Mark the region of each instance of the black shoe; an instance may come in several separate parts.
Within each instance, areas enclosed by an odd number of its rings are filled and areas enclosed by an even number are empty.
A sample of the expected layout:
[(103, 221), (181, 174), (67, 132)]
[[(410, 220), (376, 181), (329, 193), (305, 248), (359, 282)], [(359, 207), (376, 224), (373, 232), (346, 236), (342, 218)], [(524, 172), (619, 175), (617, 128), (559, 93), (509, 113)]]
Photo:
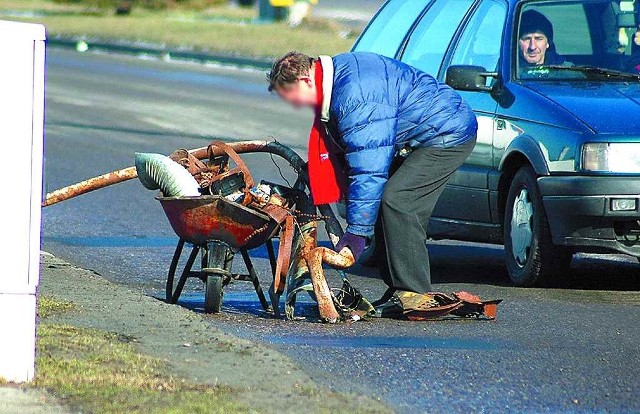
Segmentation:
[(371, 314), (371, 317), (378, 318), (399, 318), (403, 316), (404, 309), (400, 300), (397, 296), (393, 295), (388, 301), (377, 306), (375, 306), (375, 313)]
[(395, 288), (389, 287), (383, 294), (380, 299), (376, 300), (377, 301), (372, 302), (373, 307), (379, 306), (387, 302), (393, 297), (396, 290)]

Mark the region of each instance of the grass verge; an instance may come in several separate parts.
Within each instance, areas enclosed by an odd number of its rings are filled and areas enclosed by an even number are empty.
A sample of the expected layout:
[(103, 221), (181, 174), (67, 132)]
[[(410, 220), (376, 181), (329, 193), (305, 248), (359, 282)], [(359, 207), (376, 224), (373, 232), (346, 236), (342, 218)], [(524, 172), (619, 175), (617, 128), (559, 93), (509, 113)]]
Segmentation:
[(279, 56), (291, 50), (296, 50), (314, 55), (321, 54), (335, 54), (349, 50), (356, 34), (337, 23), (329, 20), (314, 19), (294, 29), (283, 23), (256, 24), (251, 22), (255, 15), (255, 10), (237, 9), (226, 7), (217, 7), (201, 12), (183, 10), (151, 11), (138, 9), (128, 16), (116, 16), (111, 13), (82, 9), (77, 6), (59, 5), (46, 0), (19, 0), (5, 0), (0, 8), (5, 10), (42, 11), (47, 13), (23, 14), (11, 15), (12, 19), (46, 24), (49, 36), (66, 35), (120, 39), (155, 43), (173, 47), (187, 47), (202, 51), (264, 57)]
[[(43, 388), (69, 406), (83, 412), (116, 413), (235, 413), (246, 412), (247, 408), (235, 400), (233, 390), (197, 384), (169, 376), (162, 360), (137, 353), (133, 343), (135, 339), (118, 334), (51, 323), (41, 321), (38, 328), (37, 357), (38, 368), (35, 386)], [(73, 309), (73, 305), (68, 302), (61, 302), (48, 298), (40, 298), (39, 315), (44, 316)]]
[(38, 296), (38, 316), (41, 318), (46, 318), (56, 314), (63, 313), (75, 309), (75, 304), (71, 302), (58, 300), (45, 296)]

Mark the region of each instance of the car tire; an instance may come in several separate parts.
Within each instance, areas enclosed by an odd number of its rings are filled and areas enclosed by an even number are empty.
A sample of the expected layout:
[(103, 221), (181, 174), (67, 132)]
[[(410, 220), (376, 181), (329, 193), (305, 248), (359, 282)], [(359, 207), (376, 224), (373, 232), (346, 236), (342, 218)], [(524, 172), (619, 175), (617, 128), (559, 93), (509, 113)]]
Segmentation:
[(537, 175), (531, 166), (527, 165), (520, 168), (513, 177), (507, 197), (504, 218), (504, 241), (507, 271), (511, 280), (516, 286), (522, 287), (543, 286), (560, 281), (561, 276), (568, 272), (572, 255), (570, 251), (563, 247), (553, 245), (549, 228), (540, 193), (536, 181)]

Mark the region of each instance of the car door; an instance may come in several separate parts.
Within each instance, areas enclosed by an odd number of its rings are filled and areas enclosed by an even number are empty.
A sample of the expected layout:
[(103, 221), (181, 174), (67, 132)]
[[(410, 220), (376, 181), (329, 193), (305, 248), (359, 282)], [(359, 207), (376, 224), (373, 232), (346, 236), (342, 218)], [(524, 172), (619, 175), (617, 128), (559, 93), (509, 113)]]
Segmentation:
[[(469, 65), (482, 66), (489, 71), (495, 71), (499, 62), (502, 33), (507, 13), (507, 4), (501, 0), (483, 0), (475, 4), (471, 13), (459, 14), (464, 8), (461, 2), (454, 19), (448, 18), (449, 25), (440, 32), (443, 38), (430, 40), (430, 44), (419, 45), (430, 50), (429, 58), (416, 60), (417, 52), (411, 50), (411, 41), (407, 45), (402, 60), (437, 76), (442, 81), (445, 75), (447, 67), (451, 65)], [(472, 153), (451, 179), (439, 200), (434, 212), (434, 217), (465, 222), (491, 223), (488, 183), (488, 175), (492, 167), (492, 145), (497, 103), (488, 92), (474, 92), (458, 91), (473, 109), (477, 116), (479, 126), (477, 143)], [(446, 15), (445, 11), (452, 12), (449, 1), (446, 9), (442, 9), (441, 16)], [(468, 14), (461, 25), (460, 20)], [(424, 16), (427, 18), (431, 10)]]
[[(478, 125), (478, 133), (476, 146), (464, 165), (453, 176), (435, 211), (434, 216), (480, 223), (492, 223), (488, 179), (493, 166), (492, 150), (495, 131), (499, 126), (496, 121), (497, 102), (488, 91), (457, 91), (473, 109), (477, 117)], [(465, 65), (482, 66), (488, 73), (497, 71), (500, 56), (503, 30), (507, 15), (507, 4), (502, 0), (482, 0), (464, 26), (449, 53), (449, 58), (440, 73), (440, 80), (444, 78), (448, 65)], [(488, 85), (494, 80), (488, 77)]]

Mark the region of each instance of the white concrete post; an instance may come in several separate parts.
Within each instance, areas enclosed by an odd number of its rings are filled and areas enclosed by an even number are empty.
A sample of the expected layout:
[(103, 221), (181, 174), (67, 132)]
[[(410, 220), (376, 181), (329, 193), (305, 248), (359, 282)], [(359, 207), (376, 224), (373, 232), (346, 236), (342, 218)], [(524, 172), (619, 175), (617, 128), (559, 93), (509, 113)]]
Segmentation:
[(13, 382), (30, 381), (34, 377), (35, 353), (36, 297), (39, 278), (40, 229), (41, 217), (43, 150), (45, 29), (42, 25), (0, 21), (0, 144), (2, 150), (0, 154), (0, 273), (0, 377)]

